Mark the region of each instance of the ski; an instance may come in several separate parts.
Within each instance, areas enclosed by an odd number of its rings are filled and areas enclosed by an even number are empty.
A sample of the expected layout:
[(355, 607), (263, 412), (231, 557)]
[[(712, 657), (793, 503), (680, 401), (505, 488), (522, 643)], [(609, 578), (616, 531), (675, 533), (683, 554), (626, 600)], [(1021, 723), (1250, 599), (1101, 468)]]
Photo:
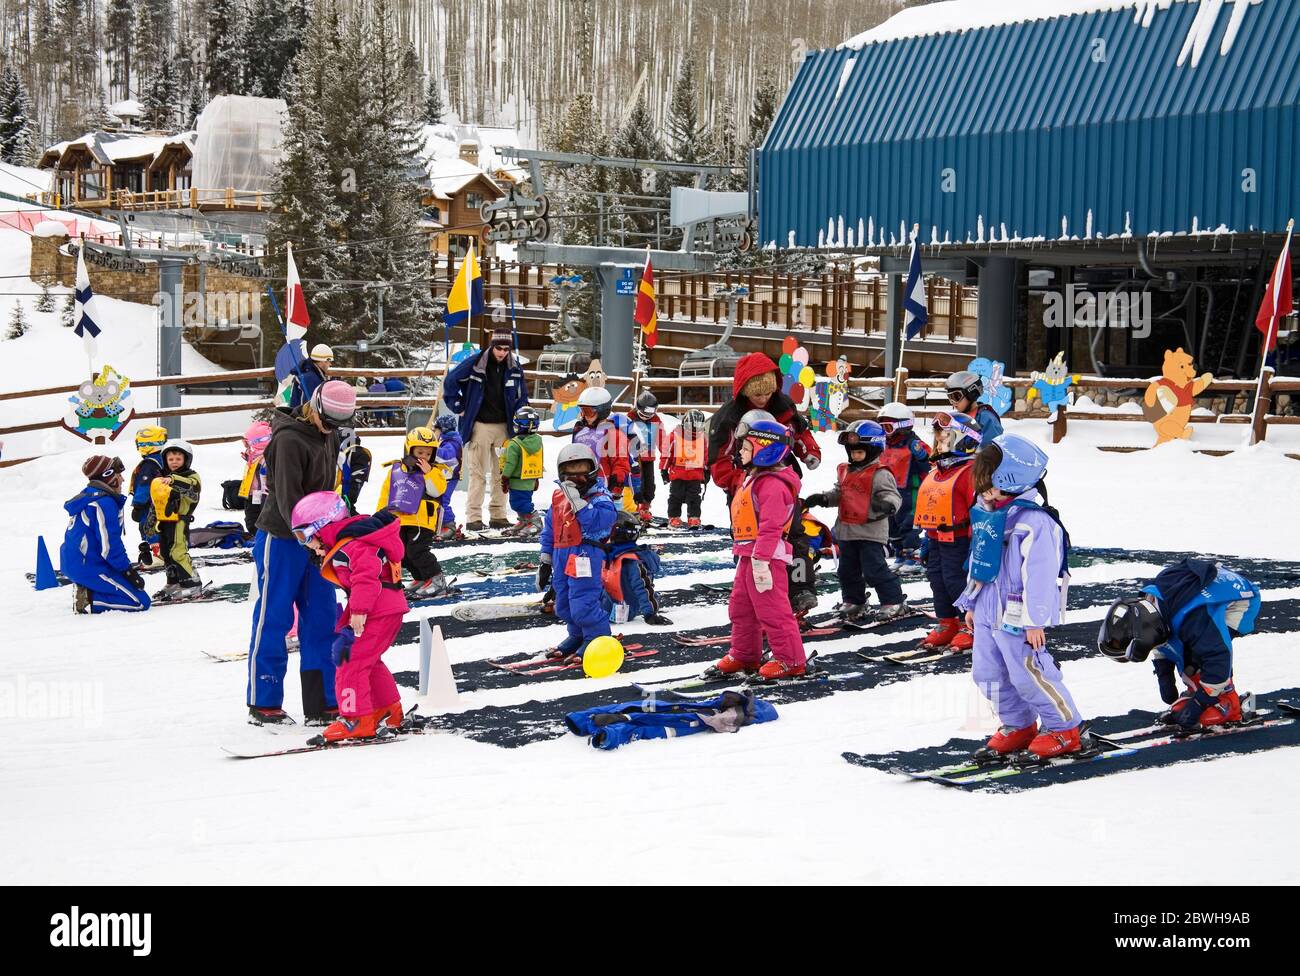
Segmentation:
[(496, 620), (520, 617), (530, 617), (541, 613), (545, 602), (539, 599), (526, 602), (490, 602), (482, 601), (459, 605), (452, 609), (451, 616), (457, 620), (466, 621)]
[[(679, 645), (693, 647), (720, 646), (730, 645), (731, 634), (709, 637), (692, 637), (686, 634), (672, 634), (671, 639)], [(842, 628), (838, 626), (827, 626), (825, 627), (809, 627), (800, 631), (801, 637), (815, 637), (830, 636), (841, 632)]]
[(262, 750), (225, 746), (220, 747), (232, 759), (252, 759), (345, 749), (399, 741), (403, 737), (395, 734), (388, 734), (366, 739), (353, 739), (330, 743), (305, 744), (301, 746), (280, 749)]
[[(515, 673), (526, 672), (526, 669), (554, 664), (558, 659), (543, 655), (524, 659), (519, 661), (509, 662), (498, 660), (489, 660), (484, 663), (489, 667), (499, 670)], [(643, 645), (639, 643), (624, 644), (624, 653), (642, 650)]]
[[(513, 670), (514, 673), (532, 677), (582, 668), (582, 660), (572, 662), (558, 664), (554, 663), (531, 670)], [(633, 645), (625, 650), (625, 658), (632, 659), (654, 656), (660, 653), (655, 649), (642, 649), (640, 645)]]
[(249, 583), (230, 583), (215, 587), (205, 582), (196, 594), (170, 598), (162, 595), (163, 590), (151, 596), (152, 605), (156, 607), (216, 602), (243, 602), (247, 600), (250, 588)]
[[(225, 654), (201, 650), (200, 653), (212, 660), (219, 663), (229, 663), (247, 660), (249, 656), (248, 651)], [(296, 642), (291, 645), (286, 641), (286, 654), (293, 654), (298, 652), (299, 648)]]

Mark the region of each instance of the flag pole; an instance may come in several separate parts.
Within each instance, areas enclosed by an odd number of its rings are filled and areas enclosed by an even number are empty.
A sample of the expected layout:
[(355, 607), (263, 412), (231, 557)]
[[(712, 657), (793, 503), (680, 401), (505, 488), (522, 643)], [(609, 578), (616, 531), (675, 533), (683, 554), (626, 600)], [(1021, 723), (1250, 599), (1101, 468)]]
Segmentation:
[[(906, 315), (905, 315), (900, 338), (899, 357), (896, 365), (895, 378), (903, 367), (904, 357), (907, 338)], [(913, 246), (917, 246), (917, 240), (919, 233), (919, 223), (914, 223), (909, 244), (909, 253)], [(905, 391), (897, 390), (897, 383), (895, 383), (894, 397), (905, 404), (906, 398)], [(910, 252), (909, 254), (909, 268), (910, 266)]]
[[(1258, 409), (1263, 392), (1265, 373), (1273, 374), (1274, 370), (1268, 363), (1268, 356), (1278, 331), (1278, 326), (1283, 310), (1275, 306), (1270, 321), (1269, 330), (1265, 335), (1261, 345), (1261, 364), (1256, 388), (1255, 409)], [(1286, 240), (1282, 251), (1279, 255), (1277, 263), (1281, 264), (1283, 256), (1289, 254), (1295, 222), (1293, 218), (1288, 220)], [(1247, 438), (1247, 445), (1254, 443), (1255, 426), (1252, 422)], [(1275, 304), (1277, 300), (1277, 288), (1273, 287), (1272, 292)], [(1286, 309), (1286, 314), (1290, 315), (1290, 309)]]

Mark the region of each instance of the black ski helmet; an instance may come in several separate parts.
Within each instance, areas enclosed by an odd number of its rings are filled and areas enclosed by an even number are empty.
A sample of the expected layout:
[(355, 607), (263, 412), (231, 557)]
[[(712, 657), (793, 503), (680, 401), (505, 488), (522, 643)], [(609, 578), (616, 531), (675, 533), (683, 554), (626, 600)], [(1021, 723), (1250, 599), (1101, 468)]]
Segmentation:
[(1150, 653), (1169, 639), (1170, 633), (1154, 597), (1146, 593), (1118, 599), (1110, 606), (1099, 628), (1097, 646), (1102, 654), (1118, 662), (1140, 662), (1146, 660)]
[(648, 420), (652, 418), (657, 410), (658, 406), (658, 401), (654, 394), (649, 391), (644, 391), (637, 397), (635, 405), (637, 416), (644, 420)]
[(638, 517), (632, 513), (626, 512), (620, 512), (609, 536), (610, 543), (614, 544), (634, 542), (638, 540), (641, 529), (640, 521)]
[(702, 431), (707, 427), (708, 421), (707, 415), (702, 410), (690, 410), (683, 417), (681, 423), (684, 432), (688, 433)]

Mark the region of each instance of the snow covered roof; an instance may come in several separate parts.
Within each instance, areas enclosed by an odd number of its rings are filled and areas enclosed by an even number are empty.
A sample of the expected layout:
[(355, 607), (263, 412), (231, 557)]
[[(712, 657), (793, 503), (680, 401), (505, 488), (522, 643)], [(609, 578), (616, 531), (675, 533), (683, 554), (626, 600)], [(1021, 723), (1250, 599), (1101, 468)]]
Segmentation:
[(1181, 65), (1189, 60), (1193, 68), (1198, 64), (1216, 26), (1223, 6), (1231, 6), (1229, 24), (1219, 48), (1220, 55), (1228, 54), (1249, 7), (1259, 5), (1263, 0), (1106, 0), (979, 0), (942, 0), (937, 2), (902, 10), (885, 22), (842, 43), (839, 48), (860, 49), (866, 45), (916, 37), (977, 30), (1018, 23), (1108, 11), (1132, 9), (1134, 22), (1149, 28), (1158, 10), (1166, 10), (1174, 3), (1200, 4), (1186, 38), (1177, 62)]
[(436, 160), (460, 160), (462, 143), (471, 143), (476, 147), (478, 167), (487, 174), (503, 171), (522, 176), (526, 170), (513, 162), (506, 162), (499, 152), (502, 147), (529, 147), (530, 140), (516, 128), (471, 124), (444, 124), (423, 126), (423, 146), (420, 154), (429, 166)]
[(150, 162), (156, 159), (163, 150), (175, 146), (181, 146), (193, 153), (195, 132), (191, 131), (174, 134), (152, 133), (115, 133), (96, 130), (76, 139), (58, 143), (46, 149), (42, 156), (42, 164), (52, 165), (62, 160), (68, 150), (77, 147), (85, 147), (97, 162), (104, 164), (113, 164), (126, 160), (144, 159)]
[(439, 199), (448, 200), (478, 178), (486, 180), (494, 186), (496, 185), (482, 168), (457, 157), (425, 160), (429, 175), (429, 183), (435, 197)]
[(121, 119), (132, 119), (141, 117), (144, 113), (144, 105), (136, 99), (126, 99), (108, 106), (109, 113)]

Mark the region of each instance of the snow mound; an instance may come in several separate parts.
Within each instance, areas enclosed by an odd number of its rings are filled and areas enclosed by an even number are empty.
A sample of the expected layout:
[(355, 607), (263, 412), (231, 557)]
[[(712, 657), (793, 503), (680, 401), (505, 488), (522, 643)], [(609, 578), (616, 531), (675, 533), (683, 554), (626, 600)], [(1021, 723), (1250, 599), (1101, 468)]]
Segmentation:
[(42, 238), (68, 236), (68, 229), (64, 224), (57, 221), (47, 219), (41, 221), (35, 225), (31, 232), (33, 236)]

